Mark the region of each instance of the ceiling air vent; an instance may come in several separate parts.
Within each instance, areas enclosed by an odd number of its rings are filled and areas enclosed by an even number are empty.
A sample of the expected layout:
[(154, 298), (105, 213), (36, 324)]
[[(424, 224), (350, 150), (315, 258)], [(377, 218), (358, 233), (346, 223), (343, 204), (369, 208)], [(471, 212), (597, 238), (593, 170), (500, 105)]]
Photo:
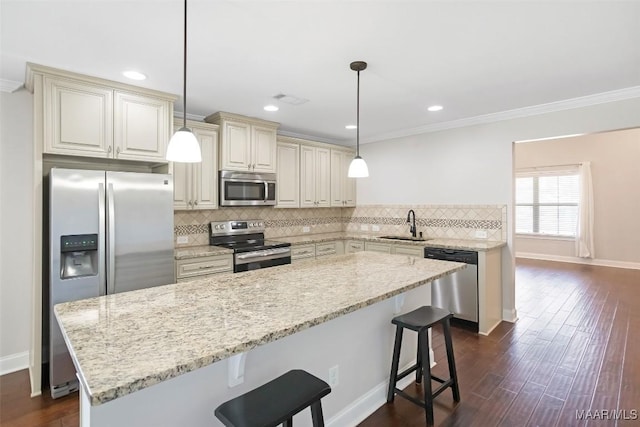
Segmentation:
[(301, 98), (291, 95), (283, 94), (281, 93), (276, 95), (272, 97), (280, 102), (286, 103), (292, 105), (301, 105), (310, 101), (307, 99)]

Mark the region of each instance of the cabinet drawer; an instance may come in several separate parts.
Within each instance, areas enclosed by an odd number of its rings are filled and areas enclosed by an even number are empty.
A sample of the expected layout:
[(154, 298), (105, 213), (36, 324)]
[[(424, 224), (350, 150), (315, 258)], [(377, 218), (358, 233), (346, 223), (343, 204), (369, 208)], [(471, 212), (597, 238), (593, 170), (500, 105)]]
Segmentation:
[(297, 245), (291, 247), (291, 257), (292, 261), (302, 259), (308, 258), (312, 258), (316, 256), (316, 249), (315, 244), (308, 244), (306, 245)]
[(233, 255), (229, 254), (230, 255), (221, 255), (183, 260), (178, 260), (176, 263), (177, 279), (181, 279), (217, 273), (228, 272), (233, 271)]
[(391, 254), (392, 246), (392, 245), (370, 242), (365, 242), (365, 250), (367, 251), (371, 251), (385, 253)]
[(351, 253), (363, 251), (365, 250), (365, 247), (364, 242), (351, 240), (346, 242), (345, 243), (345, 253)]
[(397, 254), (409, 255), (412, 256), (422, 258), (424, 257), (424, 248), (422, 247), (410, 246), (400, 246), (396, 245), (395, 247), (394, 245), (394, 253)]
[(339, 242), (329, 242), (325, 243), (320, 243), (316, 244), (316, 255), (317, 257), (335, 254), (339, 252), (337, 247), (338, 243)]

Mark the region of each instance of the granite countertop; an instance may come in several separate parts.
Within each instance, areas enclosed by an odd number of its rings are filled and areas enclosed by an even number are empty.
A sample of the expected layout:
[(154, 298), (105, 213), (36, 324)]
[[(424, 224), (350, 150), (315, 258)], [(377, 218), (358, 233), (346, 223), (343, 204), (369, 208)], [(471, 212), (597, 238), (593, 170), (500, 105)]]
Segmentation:
[(234, 355), (373, 304), (412, 289), (465, 267), (465, 264), (370, 252), (361, 252), (303, 261), (293, 264), (241, 273), (225, 273), (187, 282), (110, 295), (56, 305), (54, 310), (82, 384), (90, 398), (91, 405), (99, 405)]
[(177, 260), (194, 258), (218, 255), (233, 254), (233, 250), (226, 248), (219, 247), (215, 246), (205, 245), (200, 246), (194, 246), (190, 247), (176, 248), (174, 254), (174, 258)]
[(380, 238), (380, 235), (376, 235), (368, 233), (338, 232), (333, 233), (313, 234), (273, 238), (277, 240), (293, 244), (291, 245), (317, 243), (338, 240), (350, 240), (373, 241), (380, 243), (408, 245), (422, 247), (436, 247), (456, 249), (463, 249), (480, 251), (484, 251), (499, 248), (506, 246), (506, 242), (500, 241), (453, 239), (440, 238), (432, 239), (427, 237), (425, 240), (397, 240)]

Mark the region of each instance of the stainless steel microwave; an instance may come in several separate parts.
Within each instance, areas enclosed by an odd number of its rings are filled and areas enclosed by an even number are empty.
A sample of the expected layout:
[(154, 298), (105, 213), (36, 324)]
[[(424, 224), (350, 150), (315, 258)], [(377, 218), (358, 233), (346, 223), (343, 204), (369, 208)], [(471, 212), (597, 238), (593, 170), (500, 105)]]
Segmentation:
[(219, 171), (219, 177), (220, 189), (219, 196), (220, 206), (272, 206), (276, 204), (275, 191), (276, 193), (276, 174), (272, 173), (259, 173), (232, 171)]

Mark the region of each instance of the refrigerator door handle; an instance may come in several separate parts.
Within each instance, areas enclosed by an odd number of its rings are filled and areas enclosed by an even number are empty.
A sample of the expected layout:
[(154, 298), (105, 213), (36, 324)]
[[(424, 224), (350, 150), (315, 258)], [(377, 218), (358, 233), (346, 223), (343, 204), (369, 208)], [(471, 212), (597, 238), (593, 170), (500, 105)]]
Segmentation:
[(108, 232), (107, 243), (108, 270), (107, 277), (107, 294), (111, 294), (115, 293), (115, 212), (113, 192), (113, 183), (108, 183), (107, 200), (108, 207), (107, 220), (107, 234)]
[(98, 252), (99, 289), (99, 295), (102, 296), (106, 294), (106, 285), (107, 287), (105, 269), (105, 240), (106, 236), (105, 203), (105, 192), (104, 183), (99, 183), (98, 188), (98, 209), (99, 217)]

